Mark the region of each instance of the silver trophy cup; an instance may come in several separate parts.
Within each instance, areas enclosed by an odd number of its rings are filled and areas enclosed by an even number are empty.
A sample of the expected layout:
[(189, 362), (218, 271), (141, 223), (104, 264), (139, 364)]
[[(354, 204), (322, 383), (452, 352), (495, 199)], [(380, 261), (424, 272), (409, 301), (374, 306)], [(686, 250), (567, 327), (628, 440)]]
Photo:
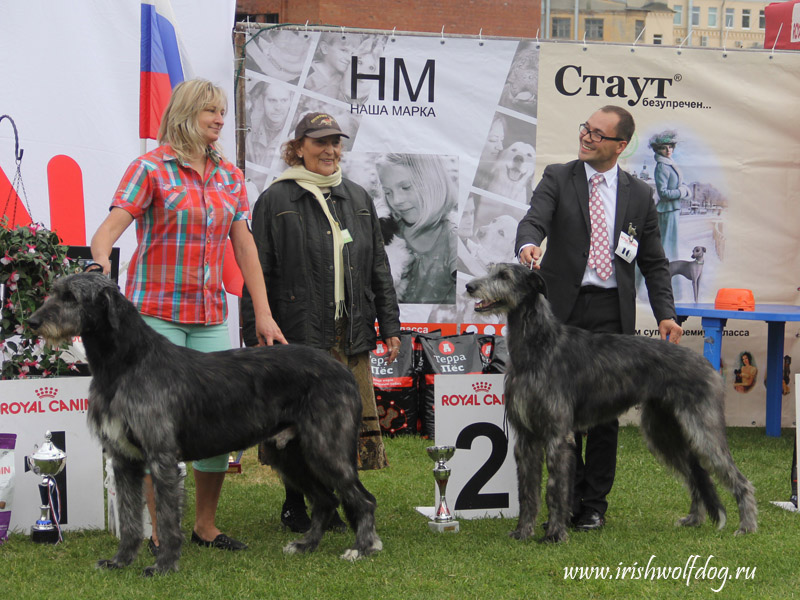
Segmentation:
[(40, 507), (41, 515), (31, 530), (32, 541), (39, 543), (48, 543), (55, 544), (60, 540), (60, 532), (57, 526), (60, 519), (58, 512), (59, 507), (54, 505), (52, 512), (49, 501), (56, 487), (55, 477), (65, 468), (66, 453), (55, 446), (51, 441), (51, 431), (46, 431), (45, 440), (41, 447), (35, 446), (33, 455), (27, 457), (28, 466), (34, 473), (41, 476), (42, 480), (39, 484), (40, 499), (42, 503)]
[(426, 450), (430, 458), (436, 462), (433, 472), (434, 478), (436, 482), (439, 494), (439, 500), (435, 510), (434, 520), (428, 523), (430, 530), (438, 532), (459, 532), (459, 523), (454, 518), (447, 504), (446, 497), (446, 488), (452, 470), (446, 465), (446, 461), (450, 459), (454, 455), (456, 448), (453, 446), (429, 446)]

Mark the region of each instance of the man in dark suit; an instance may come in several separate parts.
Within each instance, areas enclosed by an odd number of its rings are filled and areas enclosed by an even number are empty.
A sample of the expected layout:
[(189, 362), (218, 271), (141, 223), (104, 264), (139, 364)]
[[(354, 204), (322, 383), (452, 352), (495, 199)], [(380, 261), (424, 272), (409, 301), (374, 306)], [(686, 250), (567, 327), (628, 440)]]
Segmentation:
[[(617, 160), (633, 136), (635, 125), (630, 112), (618, 106), (604, 106), (579, 127), (578, 161), (547, 166), (531, 200), (530, 209), (518, 226), (515, 250), (522, 264), (540, 269), (548, 287), (548, 297), (555, 315), (564, 322), (590, 331), (635, 334), (635, 263), (642, 272), (661, 338), (677, 343), (683, 332), (676, 320), (669, 268), (661, 243), (653, 191), (647, 184), (629, 175), (617, 166)], [(615, 473), (618, 424), (617, 419), (590, 429), (587, 434), (585, 460), (582, 455), (582, 434), (576, 431), (576, 463), (573, 500), (573, 525), (579, 530), (589, 531), (603, 526), (608, 505), (606, 498), (612, 487)], [(547, 251), (542, 258), (541, 244), (547, 238)]]

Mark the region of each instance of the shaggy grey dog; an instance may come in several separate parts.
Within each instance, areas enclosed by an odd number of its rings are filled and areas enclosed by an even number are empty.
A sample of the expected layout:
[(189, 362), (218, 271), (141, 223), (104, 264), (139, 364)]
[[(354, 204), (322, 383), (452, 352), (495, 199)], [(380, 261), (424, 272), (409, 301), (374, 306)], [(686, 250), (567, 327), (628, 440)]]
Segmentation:
[(273, 346), (206, 353), (176, 346), (144, 323), (136, 309), (107, 277), (87, 272), (58, 279), (49, 300), (31, 316), (30, 325), (52, 345), (81, 335), (92, 374), (87, 419), (113, 461), (120, 503), (120, 542), (115, 557), (99, 561), (98, 567), (121, 568), (133, 562), (142, 543), (142, 482), (145, 467), (149, 467), (155, 488), (160, 547), (154, 566), (145, 569), (145, 575), (177, 570), (183, 536), (181, 532), (182, 495), (176, 463), (223, 454), (267, 440), (272, 462), (283, 478), (308, 497), (312, 506), (311, 528), (304, 537), (285, 546), (286, 553), (314, 551), (338, 505), (335, 489), (356, 535), (355, 544), (341, 556), (350, 560), (381, 550), (382, 544), (375, 530), (375, 499), (360, 482), (357, 470), (357, 447), (361, 421), (361, 401), (352, 372), (325, 352), (300, 345)]
[(685, 480), (691, 499), (689, 515), (679, 520), (678, 525), (697, 526), (708, 516), (722, 528), (727, 516), (707, 469), (732, 493), (738, 504), (740, 524), (737, 534), (757, 531), (757, 511), (753, 487), (735, 465), (727, 445), (723, 407), (723, 380), (708, 362), (689, 349), (655, 339), (614, 334), (596, 334), (560, 323), (554, 316), (546, 297), (545, 283), (538, 272), (518, 264), (501, 264), (493, 266), (485, 277), (474, 279), (465, 286), (469, 295), (478, 301), (474, 307), (477, 312), (507, 313), (510, 361), (505, 388), (507, 416), (517, 435), (515, 450), (519, 488), (520, 516), (512, 538), (523, 539), (532, 536), (540, 503), (542, 465), (545, 455), (549, 476), (546, 491), (549, 519), (543, 541), (559, 542), (567, 539), (574, 468), (574, 433), (616, 417), (638, 403), (641, 407), (641, 429), (651, 451)]

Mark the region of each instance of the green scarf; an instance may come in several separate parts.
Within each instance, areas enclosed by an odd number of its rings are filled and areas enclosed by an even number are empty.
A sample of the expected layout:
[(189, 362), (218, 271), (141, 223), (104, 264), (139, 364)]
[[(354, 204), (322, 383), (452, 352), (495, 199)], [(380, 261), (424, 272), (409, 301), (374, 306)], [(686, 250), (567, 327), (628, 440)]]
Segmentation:
[(342, 180), (342, 172), (339, 166), (335, 173), (329, 176), (322, 175), (309, 171), (301, 164), (287, 169), (271, 183), (288, 180), (294, 181), (302, 188), (312, 193), (317, 200), (331, 226), (334, 248), (333, 254), (335, 283), (334, 296), (336, 308), (335, 318), (340, 318), (344, 312), (344, 287), (343, 254), (344, 243), (341, 229), (329, 210), (328, 205), (320, 188), (326, 187), (331, 188), (340, 184)]

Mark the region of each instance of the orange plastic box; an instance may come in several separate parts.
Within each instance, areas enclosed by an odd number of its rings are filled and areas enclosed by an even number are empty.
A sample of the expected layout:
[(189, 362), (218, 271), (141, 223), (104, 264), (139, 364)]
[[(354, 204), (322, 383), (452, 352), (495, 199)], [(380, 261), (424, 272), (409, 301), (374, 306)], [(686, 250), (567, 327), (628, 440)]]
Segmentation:
[(722, 310), (751, 311), (755, 311), (755, 305), (754, 296), (751, 290), (747, 289), (731, 288), (723, 288), (718, 291), (715, 300), (715, 309)]

